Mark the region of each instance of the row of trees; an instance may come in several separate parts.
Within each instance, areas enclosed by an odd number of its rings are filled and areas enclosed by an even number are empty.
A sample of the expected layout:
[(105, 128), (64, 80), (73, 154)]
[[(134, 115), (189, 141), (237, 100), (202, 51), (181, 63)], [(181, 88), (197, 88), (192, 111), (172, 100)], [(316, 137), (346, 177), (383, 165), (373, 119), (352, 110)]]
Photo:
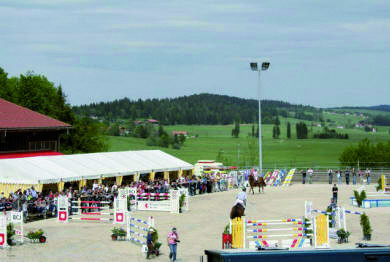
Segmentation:
[(17, 77), (8, 77), (8, 75), (0, 66), (0, 98), (49, 116), (72, 125), (73, 127), (69, 133), (61, 136), (61, 151), (65, 153), (90, 152), (97, 152), (107, 150), (107, 145), (102, 132), (102, 125), (87, 117), (79, 117), (74, 114), (71, 107), (66, 100), (66, 96), (63, 92), (61, 85), (56, 86), (44, 76), (36, 74), (30, 71)]
[(308, 137), (308, 129), (306, 123), (302, 122), (300, 122), (296, 124), (296, 135), (297, 139), (307, 139)]
[(367, 139), (364, 139), (356, 145), (352, 145), (345, 148), (341, 154), (339, 158), (340, 163), (345, 166), (357, 167), (358, 165), (361, 167), (390, 167), (390, 140), (386, 143), (379, 142), (375, 144), (371, 142)]
[(328, 127), (324, 127), (321, 133), (317, 133), (313, 135), (313, 138), (324, 139), (349, 139), (349, 135), (347, 133), (343, 134), (341, 133), (337, 133), (335, 129), (329, 129)]
[[(210, 94), (198, 94), (196, 95), (186, 96), (170, 99), (160, 99), (132, 100), (126, 98), (109, 102), (93, 103), (89, 105), (85, 105), (73, 107), (74, 111), (80, 115), (96, 116), (103, 119), (110, 121), (121, 119), (140, 119), (153, 118), (159, 120), (161, 124), (165, 125), (184, 124), (201, 124), (213, 125), (220, 124), (232, 124), (236, 119), (240, 119), (240, 123), (252, 123), (258, 121), (258, 102), (257, 100)], [(280, 101), (264, 100), (262, 103), (262, 123), (267, 124), (272, 124), (275, 117), (279, 115), (287, 117), (288, 116), (302, 115), (302, 112), (319, 112), (320, 110), (308, 106), (298, 105), (294, 105)]]

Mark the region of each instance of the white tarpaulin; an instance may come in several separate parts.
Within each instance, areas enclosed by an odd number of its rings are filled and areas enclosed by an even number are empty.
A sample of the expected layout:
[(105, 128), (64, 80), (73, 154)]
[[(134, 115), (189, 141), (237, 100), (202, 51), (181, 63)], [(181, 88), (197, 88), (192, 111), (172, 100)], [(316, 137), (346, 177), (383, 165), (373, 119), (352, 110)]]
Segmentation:
[(10, 159), (0, 159), (0, 183), (29, 184), (42, 184), (75, 181), (83, 179), (94, 179), (104, 177), (111, 177), (122, 176), (139, 173), (144, 173), (170, 171), (190, 170), (194, 167), (188, 163), (159, 150), (145, 150), (141, 151), (134, 151), (114, 152), (83, 154), (50, 156), (44, 156)]

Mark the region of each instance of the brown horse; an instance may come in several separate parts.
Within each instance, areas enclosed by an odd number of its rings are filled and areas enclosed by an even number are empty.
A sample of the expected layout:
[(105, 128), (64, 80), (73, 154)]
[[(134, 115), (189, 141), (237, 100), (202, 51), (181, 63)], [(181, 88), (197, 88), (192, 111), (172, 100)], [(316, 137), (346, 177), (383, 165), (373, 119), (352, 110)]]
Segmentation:
[(259, 187), (259, 193), (260, 193), (262, 189), (263, 194), (264, 192), (264, 188), (266, 185), (266, 184), (263, 177), (258, 177), (258, 180), (256, 181), (253, 174), (249, 175), (249, 180), (250, 188), (249, 193), (252, 189), (252, 193), (254, 194), (254, 187)]
[(230, 219), (233, 219), (237, 217), (241, 217), (245, 215), (244, 213), (245, 211), (244, 207), (237, 203), (236, 205), (232, 207), (230, 214)]

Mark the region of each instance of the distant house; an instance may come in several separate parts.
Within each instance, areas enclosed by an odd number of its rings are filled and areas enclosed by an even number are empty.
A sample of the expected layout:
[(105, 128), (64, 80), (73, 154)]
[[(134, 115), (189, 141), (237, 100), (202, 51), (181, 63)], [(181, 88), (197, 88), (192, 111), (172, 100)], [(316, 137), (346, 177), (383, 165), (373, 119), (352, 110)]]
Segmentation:
[(159, 124), (159, 121), (154, 119), (148, 119), (144, 121), (151, 124)]
[(182, 135), (186, 137), (188, 136), (188, 132), (186, 131), (173, 131), (172, 134), (173, 136), (177, 135), (179, 135), (177, 136)]
[(119, 134), (120, 136), (124, 136), (124, 135), (128, 134), (128, 130), (124, 127), (123, 126), (119, 126)]
[(136, 120), (133, 122), (137, 125), (143, 124), (147, 124), (158, 125), (159, 123), (159, 121), (154, 119), (146, 119), (142, 121), (138, 120)]

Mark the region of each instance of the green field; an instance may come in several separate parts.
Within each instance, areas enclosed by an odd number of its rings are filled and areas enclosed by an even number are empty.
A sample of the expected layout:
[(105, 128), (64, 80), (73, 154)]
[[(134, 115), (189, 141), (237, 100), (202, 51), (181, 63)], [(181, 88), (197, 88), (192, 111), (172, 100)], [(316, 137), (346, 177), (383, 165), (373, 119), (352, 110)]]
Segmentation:
[[(183, 147), (179, 150), (168, 148), (152, 147), (146, 146), (146, 141), (142, 139), (130, 137), (108, 137), (109, 147), (109, 151), (138, 150), (142, 150), (159, 149), (173, 155), (190, 163), (194, 163), (200, 160), (214, 160), (221, 149), (223, 152), (224, 156), (228, 158), (228, 164), (243, 166), (250, 166), (250, 155), (257, 155), (257, 152), (251, 154), (248, 148), (248, 143), (253, 144), (252, 148), (258, 149), (258, 143), (257, 139), (247, 137), (251, 130), (251, 125), (240, 125), (240, 138), (231, 138), (232, 125), (216, 126), (177, 125), (163, 127), (170, 134), (173, 130), (189, 132), (190, 136), (199, 136), (196, 138), (188, 138)], [(281, 138), (277, 139), (272, 139), (272, 125), (263, 125), (263, 163), (265, 167), (271, 168), (275, 166), (282, 167), (295, 166), (299, 167), (310, 166), (339, 166), (338, 158), (345, 147), (352, 144), (355, 144), (362, 139), (367, 138), (374, 142), (390, 140), (390, 136), (388, 132), (388, 127), (384, 128), (380, 128), (380, 132), (374, 133), (367, 133), (361, 129), (337, 129), (338, 132), (344, 133), (348, 133), (350, 138), (348, 140), (334, 139), (311, 139), (299, 140), (295, 139), (295, 123), (299, 120), (293, 119), (288, 119), (292, 124), (292, 139), (286, 139), (286, 125), (287, 119), (281, 119)], [(310, 138), (312, 132), (321, 131), (320, 127), (308, 127)]]

